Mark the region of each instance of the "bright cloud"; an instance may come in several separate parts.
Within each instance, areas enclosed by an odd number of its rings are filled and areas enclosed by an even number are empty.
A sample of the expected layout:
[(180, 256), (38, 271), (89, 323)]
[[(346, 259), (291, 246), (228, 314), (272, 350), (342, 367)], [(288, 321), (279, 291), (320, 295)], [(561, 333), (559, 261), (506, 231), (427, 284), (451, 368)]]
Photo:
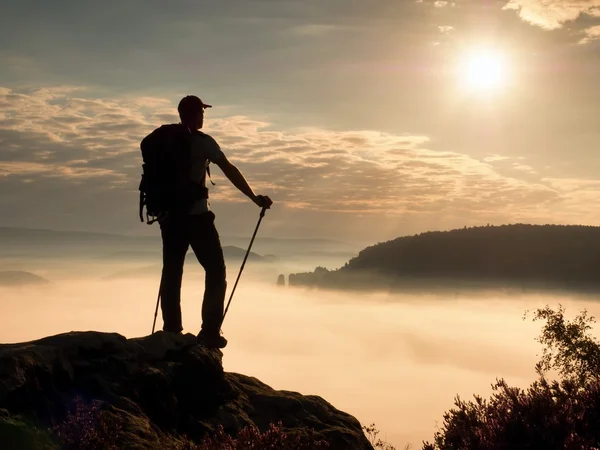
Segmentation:
[(584, 30), (585, 36), (580, 42), (582, 44), (586, 44), (592, 41), (600, 39), (600, 25), (596, 25), (588, 28)]
[(510, 0), (505, 6), (506, 9), (513, 9), (518, 11), (522, 19), (533, 24), (550, 30), (560, 28), (567, 22), (577, 19), (580, 15), (585, 14), (596, 16), (600, 15), (600, 0)]
[[(215, 137), (231, 160), (241, 168), (255, 190), (268, 193), (282, 206), (296, 210), (393, 216), (445, 214), (464, 220), (477, 217), (506, 217), (553, 222), (563, 217), (569, 221), (578, 201), (587, 202), (600, 193), (598, 183), (579, 188), (573, 188), (574, 181), (534, 179), (536, 169), (498, 154), (481, 160), (457, 152), (429, 150), (429, 136), (392, 134), (374, 131), (354, 131), (336, 132), (320, 129), (303, 129), (291, 131), (273, 131), (268, 123), (241, 116), (213, 118), (207, 117), (207, 132)], [(51, 188), (67, 204), (76, 205), (78, 196), (94, 197), (98, 203), (113, 201), (109, 214), (126, 214), (123, 206), (120, 210), (112, 196), (136, 195), (141, 169), (140, 140), (161, 123), (177, 121), (174, 104), (162, 98), (127, 98), (97, 99), (86, 96), (85, 91), (67, 87), (32, 91), (0, 90), (0, 112), (4, 118), (0, 127), (0, 184), (5, 194), (1, 198), (10, 205), (40, 203), (39, 193)], [(238, 202), (241, 195), (215, 171), (212, 178), (218, 183), (212, 190), (212, 198), (219, 203)], [(582, 207), (577, 217), (583, 221), (597, 220), (592, 209)]]

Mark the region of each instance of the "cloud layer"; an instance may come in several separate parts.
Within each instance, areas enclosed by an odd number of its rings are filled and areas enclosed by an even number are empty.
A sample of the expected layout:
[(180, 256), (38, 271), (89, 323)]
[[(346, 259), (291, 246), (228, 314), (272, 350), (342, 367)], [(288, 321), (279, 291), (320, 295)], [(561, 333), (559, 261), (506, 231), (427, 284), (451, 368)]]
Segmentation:
[[(536, 178), (536, 170), (522, 161), (496, 155), (478, 159), (457, 152), (429, 150), (430, 136), (400, 135), (364, 130), (338, 132), (320, 129), (273, 130), (268, 123), (241, 116), (212, 118), (208, 115), (206, 129), (219, 143), (231, 160), (241, 168), (255, 190), (271, 195), (282, 210), (359, 215), (374, 218), (440, 216), (459, 225), (472, 221), (539, 221), (574, 220), (591, 223), (596, 217), (589, 203), (597, 204), (598, 183), (578, 180)], [(98, 217), (131, 215), (136, 206), (141, 160), (138, 141), (163, 122), (176, 122), (175, 105), (167, 99), (142, 97), (92, 98), (83, 88), (55, 87), (29, 91), (4, 88), (0, 90), (0, 180), (2, 209), (15, 211), (23, 222), (29, 217), (33, 223), (36, 211), (73, 218), (87, 214)], [(212, 198), (215, 204), (234, 204), (245, 198), (215, 170)]]
[(505, 6), (506, 9), (510, 9), (517, 10), (522, 19), (532, 24), (550, 30), (560, 28), (567, 22), (574, 21), (584, 14), (589, 16), (600, 17), (600, 1), (596, 0), (510, 0)]
[[(277, 389), (286, 389), (322, 396), (337, 407), (354, 415), (365, 425), (375, 422), (382, 433), (380, 437), (400, 449), (410, 442), (415, 449), (423, 439), (431, 440), (446, 411), (452, 408), (455, 395), (469, 401), (475, 393), (488, 398), (494, 379), (503, 377), (511, 384), (525, 388), (536, 378), (534, 367), (542, 348), (535, 340), (541, 324), (522, 320), (524, 310), (562, 303), (570, 319), (584, 307), (597, 318), (600, 309), (594, 300), (563, 295), (484, 293), (465, 295), (452, 291), (441, 295), (395, 295), (344, 292), (340, 293), (276, 288), (274, 279), (265, 283), (246, 276), (235, 295), (223, 329), (229, 342), (224, 359), (225, 370), (254, 376)], [(19, 302), (7, 301), (0, 319), (0, 343), (22, 342), (72, 330), (93, 330), (119, 333), (129, 337), (145, 336), (150, 332), (157, 279), (139, 278), (115, 282), (97, 281), (99, 273), (89, 273), (80, 279), (64, 278), (50, 290), (22, 289), (0, 289), (0, 298), (19, 298)], [(197, 333), (201, 325), (200, 308), (203, 275), (200, 266), (190, 266), (186, 271), (182, 303), (185, 332)], [(66, 261), (53, 261), (53, 266), (62, 262), (64, 271), (70, 268)]]

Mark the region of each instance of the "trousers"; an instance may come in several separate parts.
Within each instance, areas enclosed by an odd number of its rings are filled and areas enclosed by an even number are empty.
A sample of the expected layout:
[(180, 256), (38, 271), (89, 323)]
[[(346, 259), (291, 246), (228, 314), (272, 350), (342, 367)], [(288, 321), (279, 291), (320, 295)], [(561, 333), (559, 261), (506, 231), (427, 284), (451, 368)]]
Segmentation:
[(205, 270), (205, 287), (201, 311), (202, 315), (202, 331), (207, 334), (219, 334), (223, 315), (225, 295), (227, 286), (225, 262), (218, 232), (215, 226), (215, 214), (211, 211), (196, 215), (178, 214), (169, 215), (160, 222), (162, 242), (163, 262), (161, 285), (161, 308), (163, 319), (163, 331), (178, 332), (183, 330), (181, 307), (181, 290), (184, 264), (187, 251), (191, 247), (198, 261)]

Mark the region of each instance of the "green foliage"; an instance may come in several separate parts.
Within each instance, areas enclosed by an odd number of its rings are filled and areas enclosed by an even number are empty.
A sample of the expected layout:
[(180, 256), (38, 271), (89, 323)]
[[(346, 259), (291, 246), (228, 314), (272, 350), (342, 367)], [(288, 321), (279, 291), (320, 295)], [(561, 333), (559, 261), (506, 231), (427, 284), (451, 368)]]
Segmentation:
[(557, 312), (547, 306), (534, 312), (533, 321), (545, 320), (541, 335), (536, 339), (544, 346), (542, 358), (536, 365), (536, 370), (541, 377), (554, 368), (565, 379), (571, 379), (578, 383), (582, 384), (588, 381), (597, 381), (600, 374), (600, 345), (597, 339), (589, 333), (592, 328), (591, 324), (595, 323), (595, 318), (588, 316), (587, 311), (583, 311), (571, 321), (566, 320), (564, 316), (565, 309), (560, 304)]

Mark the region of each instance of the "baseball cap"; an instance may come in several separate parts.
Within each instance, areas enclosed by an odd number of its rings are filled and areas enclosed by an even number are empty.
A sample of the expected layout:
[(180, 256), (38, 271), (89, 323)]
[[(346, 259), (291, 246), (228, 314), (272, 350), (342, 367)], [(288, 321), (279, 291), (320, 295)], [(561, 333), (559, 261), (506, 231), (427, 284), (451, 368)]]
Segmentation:
[(181, 116), (187, 116), (194, 113), (206, 108), (210, 108), (213, 106), (203, 102), (199, 97), (193, 95), (189, 95), (182, 98), (179, 103), (178, 107), (178, 111)]

